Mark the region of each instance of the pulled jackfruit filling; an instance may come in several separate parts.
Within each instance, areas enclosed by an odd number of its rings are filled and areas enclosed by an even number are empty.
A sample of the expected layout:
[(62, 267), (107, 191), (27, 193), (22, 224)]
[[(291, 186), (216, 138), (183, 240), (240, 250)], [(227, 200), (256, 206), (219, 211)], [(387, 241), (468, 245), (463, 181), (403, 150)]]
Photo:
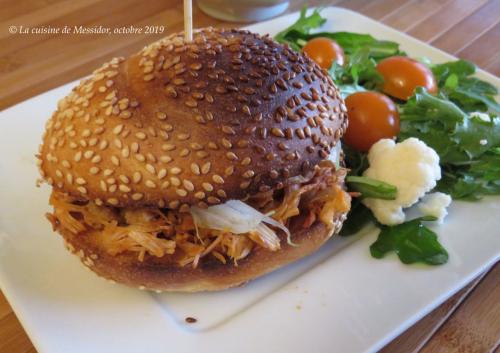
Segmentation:
[(333, 229), (337, 215), (347, 212), (350, 208), (350, 196), (341, 187), (346, 173), (344, 169), (337, 169), (330, 161), (323, 161), (309, 175), (290, 178), (284, 188), (280, 190), (257, 193), (243, 202), (232, 200), (222, 205), (212, 206), (205, 210), (198, 209), (187, 212), (155, 207), (123, 208), (96, 205), (92, 200), (83, 202), (57, 191), (53, 191), (49, 200), (54, 212), (46, 215), (55, 229), (62, 228), (76, 235), (87, 236), (89, 231), (97, 231), (100, 245), (109, 255), (117, 255), (126, 252), (136, 253), (140, 262), (147, 256), (161, 257), (175, 253), (178, 263), (182, 266), (190, 264), (195, 268), (201, 259), (210, 255), (224, 264), (232, 260), (236, 266), (237, 261), (243, 259), (256, 247), (261, 247), (275, 252), (281, 248), (281, 241), (277, 234), (290, 234), (287, 228), (292, 220), (300, 215), (300, 225), (304, 228), (309, 228), (318, 220)]

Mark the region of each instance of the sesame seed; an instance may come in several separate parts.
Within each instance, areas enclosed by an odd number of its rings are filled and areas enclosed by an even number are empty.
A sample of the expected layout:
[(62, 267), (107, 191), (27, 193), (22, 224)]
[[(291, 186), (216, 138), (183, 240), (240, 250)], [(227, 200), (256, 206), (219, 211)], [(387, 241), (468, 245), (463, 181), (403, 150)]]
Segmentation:
[(238, 157), (235, 153), (231, 152), (227, 152), (226, 155), (227, 158), (231, 160), (237, 160), (238, 158)]
[(191, 166), (191, 170), (194, 174), (199, 175), (200, 175), (200, 168), (198, 164), (194, 163), (192, 163)]
[(190, 191), (194, 191), (194, 184), (190, 181), (185, 179), (184, 181), (183, 179), (183, 185), (186, 190)]
[(135, 135), (138, 139), (143, 140), (144, 140), (148, 137), (147, 136), (144, 132), (137, 132)]
[(202, 158), (206, 158), (209, 154), (208, 152), (204, 151), (197, 151), (196, 154), (197, 157)]
[(80, 151), (78, 151), (74, 156), (74, 160), (75, 162), (79, 162), (81, 160), (82, 156), (82, 152)]
[(101, 162), (102, 159), (100, 155), (95, 155), (91, 160), (92, 163), (96, 164), (100, 162)]
[(182, 169), (178, 167), (174, 167), (170, 169), (170, 173), (174, 175), (176, 175), (180, 174), (182, 170), (180, 170)]
[(114, 154), (112, 157), (111, 155), (111, 161), (115, 166), (119, 166), (120, 164), (120, 160), (119, 162), (118, 156), (117, 158)]
[(228, 139), (224, 138), (222, 138), (221, 140), (221, 144), (224, 145), (222, 146), (228, 149), (232, 148), (232, 144)]
[(170, 180), (170, 181), (172, 184), (172, 185), (176, 186), (180, 186), (181, 184), (181, 182), (179, 178), (175, 177), (171, 177)]
[(272, 128), (271, 131), (272, 134), (277, 137), (283, 137), (285, 136), (282, 130), (278, 128)]
[(87, 194), (87, 189), (85, 187), (81, 186), (77, 187), (77, 190), (82, 194)]
[(159, 178), (157, 179), (161, 179), (164, 178), (167, 174), (167, 170), (165, 169), (161, 169), (158, 173), (157, 177)]
[(212, 204), (216, 204), (220, 203), (220, 199), (216, 197), (211, 196), (207, 198), (208, 203)]
[(186, 196), (187, 195), (187, 191), (183, 189), (176, 189), (177, 196), (178, 195), (182, 197)]
[(150, 164), (146, 164), (146, 170), (152, 174), (156, 174), (156, 170), (154, 166)]
[(205, 193), (201, 191), (197, 192), (194, 195), (196, 198), (201, 199), (205, 198)]
[(182, 141), (186, 140), (190, 138), (190, 134), (188, 133), (180, 133), (182, 134), (178, 134), (177, 137), (180, 141)]
[(90, 150), (86, 150), (88, 151), (85, 151), (83, 155), (85, 157), (83, 158), (89, 159), (93, 157), (94, 155), (94, 151)]
[(214, 187), (213, 189), (213, 186), (209, 183), (204, 182), (203, 184), (202, 182), (202, 186), (205, 191), (209, 192), (213, 191)]
[(63, 178), (63, 174), (58, 168), (55, 173), (57, 177), (62, 178)]
[(182, 158), (183, 157), (187, 156), (190, 152), (191, 151), (187, 148), (184, 148), (184, 150), (183, 148), (179, 154)]
[(123, 183), (128, 184), (130, 181), (128, 177), (124, 175), (119, 175), (119, 178)]
[(162, 155), (160, 158), (160, 161), (163, 163), (168, 163), (172, 161), (173, 160), (170, 156), (166, 155)]
[(102, 179), (100, 182), (100, 186), (102, 191), (107, 192), (107, 185)]
[(144, 162), (146, 159), (144, 155), (137, 153), (139, 154), (135, 154), (134, 156), (136, 159), (137, 160), (141, 162)]
[(224, 179), (219, 175), (215, 174), (212, 177), (212, 179), (215, 183), (222, 184), (224, 183)]
[(124, 110), (120, 112), (119, 117), (123, 119), (129, 119), (131, 116), (132, 115), (130, 111), (126, 110)]
[(234, 135), (236, 134), (235, 130), (232, 127), (225, 125), (222, 126), (222, 131), (226, 134), (230, 135)]
[(106, 200), (107, 202), (108, 203), (114, 206), (118, 205), (119, 203), (119, 201), (115, 198), (110, 198)]
[(132, 198), (134, 201), (138, 201), (142, 199), (145, 196), (141, 193), (134, 193), (133, 195), (132, 193)]
[(108, 142), (106, 140), (102, 140), (100, 144), (99, 145), (99, 149), (102, 150), (106, 149), (108, 145)]
[(142, 178), (142, 174), (139, 172), (134, 172), (133, 177), (133, 182), (137, 184), (138, 183), (140, 182)]
[(115, 139), (114, 141), (114, 145), (119, 149), (120, 149), (124, 146), (123, 145), (120, 139)]
[(116, 135), (120, 134), (122, 132), (124, 125), (122, 124), (117, 125), (113, 130), (113, 133)]
[[(68, 169), (72, 168), (71, 167), (71, 164), (66, 160), (62, 160), (61, 165), (62, 163), (62, 166)], [(40, 164), (41, 166), (41, 162), (40, 160)]]
[(103, 173), (105, 177), (106, 176), (111, 176), (109, 175), (113, 174), (114, 171), (111, 169), (105, 169)]
[(243, 175), (244, 178), (250, 178), (254, 176), (255, 174), (256, 173), (252, 170), (247, 170)]
[(203, 174), (207, 174), (210, 171), (211, 167), (211, 162), (206, 162), (206, 163), (202, 165), (201, 169), (201, 173)]
[(168, 144), (163, 144), (161, 148), (163, 149), (161, 150), (167, 151), (171, 151), (177, 148), (176, 147), (176, 146), (172, 144), (166, 143)]
[(161, 120), (165, 120), (167, 117), (167, 115), (165, 113), (161, 112), (157, 112), (156, 115), (157, 118)]
[(100, 170), (99, 168), (94, 166), (95, 167), (92, 167), (89, 169), (90, 173), (94, 175), (98, 174)]
[(114, 193), (117, 189), (118, 188), (116, 184), (114, 184), (110, 186), (109, 189), (110, 192)]
[(152, 188), (156, 188), (156, 184), (151, 180), (146, 180), (145, 185), (147, 186), (145, 187)]

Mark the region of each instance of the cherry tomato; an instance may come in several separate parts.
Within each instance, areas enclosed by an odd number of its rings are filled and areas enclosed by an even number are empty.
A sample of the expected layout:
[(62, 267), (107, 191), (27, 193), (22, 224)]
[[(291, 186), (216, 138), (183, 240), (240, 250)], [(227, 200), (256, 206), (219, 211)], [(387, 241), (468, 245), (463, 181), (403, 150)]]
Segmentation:
[(437, 94), (437, 85), (435, 77), (430, 69), (421, 63), (409, 58), (400, 56), (393, 56), (382, 60), (377, 65), (377, 69), (384, 79), (383, 92), (397, 98), (406, 100), (412, 96), (416, 87), (424, 87), (430, 94)]
[(359, 92), (349, 95), (345, 101), (347, 107), (348, 119), (348, 127), (344, 137), (345, 143), (360, 151), (368, 151), (373, 144), (379, 140), (385, 138), (394, 138), (399, 132), (399, 114), (396, 106), (390, 98), (382, 94), (375, 92), (367, 91), (365, 92)]
[(328, 70), (334, 62), (338, 63), (339, 65), (343, 65), (345, 61), (344, 51), (335, 41), (328, 38), (322, 37), (316, 37), (307, 42), (303, 48), (303, 52), (305, 53), (321, 67)]

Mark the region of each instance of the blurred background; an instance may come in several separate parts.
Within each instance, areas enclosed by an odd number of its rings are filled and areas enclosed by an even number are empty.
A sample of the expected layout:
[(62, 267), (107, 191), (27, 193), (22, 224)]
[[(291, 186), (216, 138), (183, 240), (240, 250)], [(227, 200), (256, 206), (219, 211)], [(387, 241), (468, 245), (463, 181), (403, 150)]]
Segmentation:
[[(104, 61), (114, 56), (125, 56), (138, 50), (146, 44), (167, 34), (183, 29), (183, 5), (181, 0), (117, 0), (0, 0), (0, 10), (0, 110), (42, 92), (86, 75)], [(193, 0), (193, 19), (195, 27), (212, 26), (240, 26), (253, 19), (271, 17), (284, 11), (288, 13), (299, 10), (303, 5), (314, 6), (338, 6), (356, 11), (415, 37), (454, 55), (473, 61), (482, 68), (498, 76), (500, 72), (500, 0), (335, 0), (331, 1), (269, 0), (238, 1), (234, 0), (201, 0), (200, 4), (209, 14), (241, 22), (229, 23), (209, 16), (200, 9), (198, 1)], [(10, 26), (22, 26), (29, 27), (99, 26), (117, 28), (124, 26), (164, 26), (163, 33), (137, 34), (31, 34), (9, 33)]]

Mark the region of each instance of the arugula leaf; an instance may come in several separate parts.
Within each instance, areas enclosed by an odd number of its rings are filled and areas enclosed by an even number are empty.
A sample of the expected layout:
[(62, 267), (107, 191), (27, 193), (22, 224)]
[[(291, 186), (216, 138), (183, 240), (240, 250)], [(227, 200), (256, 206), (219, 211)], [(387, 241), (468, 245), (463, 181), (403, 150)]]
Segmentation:
[(448, 253), (438, 241), (437, 236), (433, 231), (423, 225), (422, 221), (431, 221), (437, 219), (433, 217), (422, 217), (394, 226), (382, 226), (378, 238), (370, 247), (371, 255), (376, 258), (383, 258), (389, 251), (395, 251), (401, 261), (405, 264), (410, 264), (420, 262), (432, 265), (439, 265), (448, 262)]
[(397, 187), (379, 180), (367, 177), (361, 176), (351, 176), (347, 176), (346, 181), (350, 189), (361, 193), (361, 196), (365, 198), (374, 198), (388, 200), (392, 200), (396, 199), (397, 193)]
[(307, 7), (308, 6), (304, 5), (300, 12), (300, 16), (298, 20), (293, 24), (291, 26), (280, 32), (275, 36), (275, 40), (281, 43), (285, 43), (289, 44), (292, 49), (299, 51), (302, 45), (297, 44), (296, 40), (287, 38), (290, 36), (290, 32), (295, 32), (303, 34), (308, 34), (311, 29), (317, 28), (326, 22), (326, 18), (323, 18), (320, 14), (321, 9), (314, 9), (312, 13), (307, 17)]
[(344, 143), (343, 142), (342, 147), (344, 154), (344, 160), (346, 165), (350, 170), (350, 175), (361, 175), (363, 171), (367, 169), (369, 165), (367, 158), (367, 154), (362, 152), (356, 151), (355, 149)]
[(401, 131), (398, 139), (403, 140), (410, 137), (417, 137), (435, 150), (440, 155), (440, 162), (443, 172), (443, 178), (438, 184), (437, 189), (450, 194), (455, 199), (478, 200), (484, 195), (495, 194), (500, 194), (500, 174), (494, 163), (500, 163), (500, 157), (494, 151), (500, 147), (500, 118), (491, 116), (488, 121), (467, 114), (456, 105), (442, 96), (432, 96), (421, 88), (417, 88), (415, 95), (404, 105), (400, 107)]
[(458, 61), (449, 62), (432, 66), (432, 70), (435, 76), (442, 94), (466, 112), (483, 111), (489, 110), (496, 113), (500, 112), (500, 106), (496, 101), (494, 97), (498, 94), (498, 90), (494, 85), (471, 76), (476, 73), (476, 66), (471, 62), (464, 60), (456, 60)]
[[(356, 87), (356, 92), (365, 89), (373, 89), (382, 85), (383, 83), (383, 77), (376, 69), (376, 62), (370, 55), (369, 48), (365, 47), (360, 49), (350, 57), (347, 64), (343, 66), (338, 65), (334, 65), (330, 71), (330, 73), (335, 82), (340, 86), (341, 92), (344, 86), (352, 87)], [(364, 86), (361, 89), (360, 85)]]
[(459, 60), (433, 65), (432, 64), (431, 69), (438, 83), (439, 87), (442, 87), (445, 83), (449, 76), (454, 75), (459, 79), (465, 77), (472, 75), (476, 72), (476, 67), (472, 62), (465, 60)]

